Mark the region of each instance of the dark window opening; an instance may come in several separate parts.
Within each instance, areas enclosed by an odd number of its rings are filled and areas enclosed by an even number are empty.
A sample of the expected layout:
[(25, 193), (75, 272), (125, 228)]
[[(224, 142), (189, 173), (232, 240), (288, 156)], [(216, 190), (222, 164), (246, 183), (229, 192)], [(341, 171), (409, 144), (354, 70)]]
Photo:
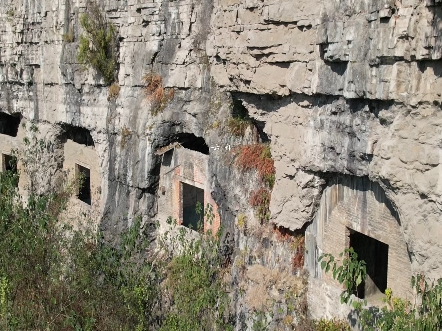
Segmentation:
[(350, 247), (352, 247), (358, 255), (358, 259), (366, 261), (366, 267), (367, 275), (366, 279), (358, 288), (355, 294), (362, 299), (380, 293), (384, 293), (387, 288), (388, 256), (388, 252), (389, 246), (386, 244), (356, 231), (350, 230)]
[(4, 154), (2, 154), (3, 162), (3, 171), (10, 171), (15, 174), (17, 173), (17, 162), (16, 157), (10, 155)]
[(90, 169), (87, 168), (80, 165), (76, 164), (76, 177), (78, 181), (79, 179), (78, 199), (90, 205), (91, 205), (91, 197), (90, 176)]
[(0, 133), (14, 137), (16, 137), (18, 132), (19, 125), (21, 120), (21, 115), (19, 114), (15, 114), (11, 115), (4, 113), (0, 112)]
[[(182, 210), (183, 220), (182, 225), (195, 230), (199, 230), (203, 229), (203, 225), (204, 205), (204, 190), (188, 184), (182, 183)], [(201, 205), (201, 209), (198, 214), (197, 205)]]
[(165, 166), (170, 167), (172, 163), (173, 152), (173, 148), (172, 150), (168, 151), (167, 152), (163, 154), (162, 165), (163, 166)]
[(87, 146), (94, 146), (94, 142), (91, 135), (89, 130), (81, 127), (74, 126), (67, 124), (62, 124), (63, 133), (61, 137), (63, 142), (66, 142), (67, 138), (75, 142), (76, 143), (81, 144)]

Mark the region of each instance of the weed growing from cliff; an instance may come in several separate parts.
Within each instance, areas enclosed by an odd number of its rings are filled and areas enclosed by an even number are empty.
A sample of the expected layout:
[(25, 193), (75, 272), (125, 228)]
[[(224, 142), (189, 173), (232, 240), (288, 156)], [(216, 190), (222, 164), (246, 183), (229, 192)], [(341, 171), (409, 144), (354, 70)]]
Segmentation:
[(132, 134), (132, 133), (126, 126), (122, 126), (124, 127), (121, 130), (121, 136), (120, 145), (121, 149), (124, 149), (126, 145), (128, 140)]
[(252, 120), (249, 115), (247, 109), (243, 105), (241, 101), (236, 99), (232, 104), (232, 118), (230, 118), (227, 125), (231, 134), (238, 137), (243, 137), (247, 128), (252, 125)]
[(103, 77), (107, 85), (114, 83), (117, 65), (117, 50), (118, 44), (117, 31), (114, 25), (105, 18), (100, 7), (93, 1), (87, 3), (86, 12), (80, 18), (80, 23), (84, 33), (80, 37), (78, 61), (87, 67), (91, 67), (98, 71)]
[(257, 218), (260, 220), (261, 224), (268, 222), (270, 218), (270, 210), (269, 212), (270, 199), (271, 195), (269, 190), (265, 188), (261, 188), (253, 192), (250, 198), (250, 204), (255, 210)]
[(115, 100), (118, 98), (120, 91), (120, 87), (118, 83), (117, 82), (113, 82), (109, 88), (108, 95), (108, 100)]
[(160, 75), (152, 71), (148, 71), (143, 77), (143, 82), (146, 84), (145, 91), (147, 98), (151, 104), (151, 112), (154, 117), (159, 113), (163, 111), (169, 101), (170, 102), (174, 97), (174, 89), (171, 88), (169, 89), (163, 87), (162, 78)]
[(265, 184), (271, 189), (273, 188), (275, 177), (275, 171), (274, 162), (271, 155), (270, 148), (269, 144), (255, 144), (253, 145), (246, 145), (239, 147), (239, 151), (237, 161), (236, 159), (236, 164), (241, 170), (245, 171), (256, 170)]

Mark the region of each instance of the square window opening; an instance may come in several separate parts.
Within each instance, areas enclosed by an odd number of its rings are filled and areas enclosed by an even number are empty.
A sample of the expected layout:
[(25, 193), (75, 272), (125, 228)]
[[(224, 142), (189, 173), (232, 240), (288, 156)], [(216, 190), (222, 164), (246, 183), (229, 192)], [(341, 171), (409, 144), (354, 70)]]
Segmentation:
[(91, 197), (90, 176), (90, 169), (87, 168), (80, 165), (76, 164), (76, 178), (80, 181), (79, 184), (78, 194), (77, 195), (78, 199), (90, 205), (91, 205)]
[[(182, 183), (182, 210), (183, 220), (182, 225), (194, 230), (203, 230), (204, 226), (203, 222), (204, 216), (204, 190), (188, 184)], [(201, 210), (198, 214), (197, 209), (198, 202), (202, 206)]]
[(17, 173), (17, 161), (16, 157), (6, 154), (2, 154), (3, 170), (4, 171), (10, 171), (15, 174)]
[(388, 258), (388, 254), (389, 246), (382, 242), (358, 232), (350, 229), (350, 245), (358, 255), (358, 259), (366, 261), (366, 266), (367, 276), (364, 282), (360, 284), (354, 294), (359, 298), (363, 299), (377, 295), (383, 294), (387, 288)]

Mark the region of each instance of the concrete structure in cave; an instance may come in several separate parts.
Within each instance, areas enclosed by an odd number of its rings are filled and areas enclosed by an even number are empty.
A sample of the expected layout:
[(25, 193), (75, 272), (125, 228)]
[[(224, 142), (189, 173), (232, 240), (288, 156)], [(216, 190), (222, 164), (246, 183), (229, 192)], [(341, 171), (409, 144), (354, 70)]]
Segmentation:
[(66, 124), (62, 125), (63, 131), (60, 138), (63, 144), (63, 154), (64, 156), (63, 169), (68, 175), (68, 180), (80, 180), (80, 186), (75, 188), (75, 191), (67, 207), (65, 217), (73, 217), (71, 225), (78, 225), (78, 216), (81, 215), (81, 220), (98, 220), (101, 215), (102, 206), (101, 197), (101, 178), (99, 168), (99, 162), (97, 152), (96, 154), (94, 143), (89, 130), (79, 127)]
[(387, 288), (391, 288), (396, 296), (407, 297), (410, 291), (411, 263), (406, 244), (402, 233), (400, 219), (381, 187), (365, 177), (359, 177), (341, 176), (331, 181), (324, 191), (318, 211), (312, 224), (306, 230), (306, 266), (311, 276), (324, 279), (329, 283), (333, 283), (329, 275), (325, 275), (317, 261), (318, 257), (323, 253), (330, 253), (337, 257), (345, 248), (352, 247), (367, 264), (367, 279), (364, 285), (358, 289), (359, 297), (368, 299), (378, 297)]
[[(157, 155), (162, 156), (158, 194), (158, 220), (163, 224), (169, 216), (176, 220), (178, 224), (195, 230), (199, 227), (203, 226), (204, 231), (212, 230), (214, 233), (220, 228), (220, 218), (218, 214), (218, 208), (211, 195), (210, 184), (210, 178), (208, 178), (208, 169), (209, 149), (202, 138), (198, 138), (192, 135), (187, 135), (179, 142), (175, 142), (162, 148), (157, 151)], [(202, 217), (208, 204), (212, 205), (214, 218), (211, 222), (206, 220), (201, 224)], [(196, 206), (198, 202), (204, 207), (199, 215), (196, 211)]]

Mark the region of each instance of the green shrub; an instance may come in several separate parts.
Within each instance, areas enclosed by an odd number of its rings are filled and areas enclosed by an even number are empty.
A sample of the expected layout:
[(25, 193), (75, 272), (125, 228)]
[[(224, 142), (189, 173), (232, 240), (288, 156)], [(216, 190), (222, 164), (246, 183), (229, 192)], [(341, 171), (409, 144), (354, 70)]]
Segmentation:
[(0, 173), (0, 271), (0, 330), (143, 330), (155, 320), (155, 305), (157, 285), (156, 276), (148, 261), (140, 259), (143, 242), (140, 237), (140, 225), (139, 221), (126, 233), (122, 237), (120, 246), (111, 246), (94, 233), (87, 231), (75, 231), (57, 222), (70, 195), (68, 191), (42, 196), (31, 195), (26, 204), (22, 204), (15, 185), (17, 175), (7, 171)]
[[(386, 305), (380, 308), (376, 307), (366, 307), (367, 302), (354, 301), (353, 306), (357, 315), (359, 325), (362, 330), (371, 331), (437, 331), (442, 330), (442, 278), (429, 283), (423, 275), (412, 276), (411, 285), (416, 297), (411, 301), (393, 297), (391, 289), (385, 291), (386, 296), (385, 301)], [(342, 262), (342, 265), (338, 267), (334, 257), (330, 254), (324, 254), (320, 257), (321, 263), (321, 268), (333, 272), (333, 277), (343, 284), (345, 288), (341, 295), (341, 302), (350, 302), (350, 296), (355, 293), (356, 287), (366, 278), (365, 265), (365, 261), (358, 261), (356, 254), (351, 247), (343, 252), (340, 256), (345, 256)]]
[[(164, 252), (168, 252), (169, 257), (166, 269), (165, 280), (166, 294), (171, 303), (166, 312), (164, 322), (159, 330), (164, 331), (233, 330), (233, 325), (230, 319), (229, 308), (229, 299), (223, 277), (225, 271), (223, 267), (223, 260), (219, 253), (220, 249), (220, 233), (213, 234), (210, 230), (205, 233), (201, 233), (194, 237), (189, 235), (192, 231), (182, 227), (166, 233), (162, 239)], [(213, 218), (212, 207), (208, 204), (205, 209), (206, 222), (210, 222)], [(180, 253), (173, 252), (178, 246)], [(169, 224), (176, 223), (169, 219)]]
[(105, 81), (108, 85), (115, 81), (116, 70), (117, 66), (117, 43), (118, 41), (116, 27), (105, 18), (97, 4), (93, 2), (89, 2), (87, 6), (86, 11), (80, 18), (80, 23), (84, 31), (80, 38), (78, 58), (79, 62), (87, 67), (91, 67), (98, 71), (103, 77)]

